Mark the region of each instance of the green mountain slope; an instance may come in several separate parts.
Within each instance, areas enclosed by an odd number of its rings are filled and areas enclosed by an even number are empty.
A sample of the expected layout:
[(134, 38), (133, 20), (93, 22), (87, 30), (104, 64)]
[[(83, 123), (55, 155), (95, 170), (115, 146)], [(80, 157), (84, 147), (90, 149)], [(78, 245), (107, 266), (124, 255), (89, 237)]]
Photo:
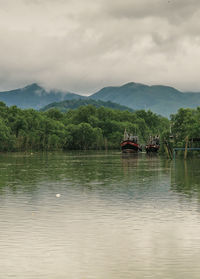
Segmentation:
[(99, 107), (105, 107), (119, 110), (124, 111), (124, 110), (133, 111), (132, 109), (125, 106), (124, 106), (108, 101), (105, 102), (100, 100), (94, 100), (89, 98), (85, 99), (87, 98), (83, 99), (73, 100), (67, 100), (60, 102), (55, 102), (48, 105), (42, 108), (41, 111), (45, 111), (50, 109), (55, 108), (63, 112), (64, 112), (70, 109), (75, 109), (81, 106), (92, 105), (98, 108)]
[(106, 87), (97, 92), (89, 97), (96, 100), (111, 101), (133, 108), (134, 110), (141, 109), (149, 109), (156, 113), (166, 116), (176, 112), (179, 108), (183, 107), (184, 108), (189, 107), (194, 108), (200, 105), (200, 93), (183, 93), (179, 91), (172, 87), (165, 86), (159, 85), (150, 86), (142, 84), (132, 82), (119, 87)]
[(0, 101), (2, 101), (8, 106), (16, 105), (17, 106), (21, 108), (30, 108), (39, 109), (44, 106), (50, 103), (54, 102), (58, 102), (66, 99), (70, 100), (75, 99), (85, 98), (84, 96), (80, 96), (80, 95), (68, 92), (61, 92), (53, 90), (49, 91), (48, 93), (45, 89), (34, 83), (30, 85), (23, 88), (4, 92), (0, 92)]

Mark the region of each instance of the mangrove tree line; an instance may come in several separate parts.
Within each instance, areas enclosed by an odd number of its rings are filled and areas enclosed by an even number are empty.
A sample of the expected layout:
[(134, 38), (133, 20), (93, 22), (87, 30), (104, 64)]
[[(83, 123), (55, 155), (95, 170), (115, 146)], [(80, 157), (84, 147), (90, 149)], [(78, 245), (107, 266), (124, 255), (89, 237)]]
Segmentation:
[(161, 116), (155, 114), (150, 111), (139, 110), (134, 112), (115, 110), (103, 107), (97, 108), (91, 105), (79, 107), (78, 109), (73, 110), (63, 113), (56, 109), (51, 109), (45, 112), (29, 109), (23, 110), (15, 106), (8, 107), (2, 102), (0, 102), (0, 151), (4, 151), (49, 150), (87, 149), (102, 149), (106, 148), (111, 149), (118, 148), (122, 139), (125, 128), (130, 132), (139, 136), (141, 142), (145, 143), (149, 136), (163, 133), (169, 130), (169, 120)]

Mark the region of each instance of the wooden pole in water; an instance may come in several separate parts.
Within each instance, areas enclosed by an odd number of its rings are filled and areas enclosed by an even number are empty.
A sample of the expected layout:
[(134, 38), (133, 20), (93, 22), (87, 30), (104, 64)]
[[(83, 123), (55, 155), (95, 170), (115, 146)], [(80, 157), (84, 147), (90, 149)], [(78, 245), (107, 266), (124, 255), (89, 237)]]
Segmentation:
[(185, 146), (184, 159), (185, 161), (187, 159), (187, 155), (188, 141), (188, 135), (185, 140), (186, 142), (185, 141)]
[(167, 141), (164, 141), (164, 145), (165, 151), (169, 159), (170, 159), (169, 149), (168, 148)]
[(173, 158), (173, 153), (171, 148), (169, 144), (170, 143), (167, 144), (168, 148), (171, 161)]

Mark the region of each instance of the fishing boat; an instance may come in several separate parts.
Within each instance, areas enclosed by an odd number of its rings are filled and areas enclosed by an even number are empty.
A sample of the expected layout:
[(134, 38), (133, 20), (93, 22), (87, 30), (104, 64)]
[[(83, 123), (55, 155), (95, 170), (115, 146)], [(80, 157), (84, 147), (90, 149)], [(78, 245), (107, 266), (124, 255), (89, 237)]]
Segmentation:
[(121, 145), (121, 149), (123, 153), (137, 153), (138, 151), (142, 151), (142, 149), (138, 141), (138, 136), (135, 136), (131, 134), (127, 133), (126, 129), (125, 128), (124, 137), (124, 138), (120, 145)]
[(159, 137), (158, 135), (156, 136), (151, 136), (150, 135), (149, 140), (147, 144), (145, 147), (146, 153), (157, 153), (160, 147)]

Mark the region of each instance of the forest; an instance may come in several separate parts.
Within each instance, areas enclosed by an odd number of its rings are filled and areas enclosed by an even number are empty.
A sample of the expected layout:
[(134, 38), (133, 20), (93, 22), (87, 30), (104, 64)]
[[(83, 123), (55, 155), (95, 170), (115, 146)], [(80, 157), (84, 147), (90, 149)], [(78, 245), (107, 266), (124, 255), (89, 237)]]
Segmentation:
[[(171, 133), (173, 136), (173, 145), (177, 147), (184, 147), (186, 139), (186, 137), (190, 140), (194, 139), (195, 138), (200, 138), (200, 107), (195, 108), (197, 109), (189, 109), (191, 108), (183, 109), (184, 108), (179, 109), (177, 113), (171, 115)], [(197, 146), (200, 147), (200, 142), (195, 142), (197, 143), (193, 143), (193, 147)]]
[(62, 112), (54, 108), (47, 111), (39, 111), (32, 109), (21, 109), (15, 106), (8, 107), (2, 102), (0, 102), (0, 151), (41, 151), (64, 150), (110, 149), (119, 149), (123, 138), (123, 134), (125, 129), (131, 133), (139, 135), (140, 144), (145, 144), (150, 135), (155, 135), (159, 134), (161, 137), (168, 137), (170, 133), (170, 126), (176, 142), (180, 145), (184, 140), (186, 136), (195, 137), (200, 135), (200, 108), (194, 109), (181, 109), (175, 114), (171, 116), (171, 120), (156, 114), (150, 111), (140, 110), (132, 112), (128, 111), (123, 111), (102, 107), (96, 108), (94, 105), (82, 106), (74, 110), (70, 110), (66, 112)]

